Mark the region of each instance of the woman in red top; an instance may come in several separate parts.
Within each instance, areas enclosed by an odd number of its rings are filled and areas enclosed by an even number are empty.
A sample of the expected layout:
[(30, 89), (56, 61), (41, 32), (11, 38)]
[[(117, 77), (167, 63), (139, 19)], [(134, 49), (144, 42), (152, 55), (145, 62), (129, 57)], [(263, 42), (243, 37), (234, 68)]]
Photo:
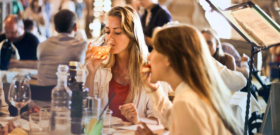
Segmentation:
[[(141, 79), (140, 68), (141, 66), (147, 58), (148, 52), (147, 45), (146, 47), (140, 20), (138, 14), (130, 7), (125, 7), (115, 7), (110, 10), (107, 15), (107, 19), (105, 28), (106, 38), (107, 42), (111, 47), (110, 54), (106, 63), (103, 59), (98, 59), (94, 57), (94, 54), (91, 54), (89, 48), (87, 51), (86, 61), (89, 61), (87, 68), (89, 72), (86, 81), (86, 85), (90, 90), (90, 95), (93, 96), (93, 88), (95, 87), (93, 82), (98, 82), (100, 92), (99, 97), (102, 98), (102, 107), (108, 102), (108, 98), (115, 92), (116, 94), (109, 107), (113, 112), (113, 116), (120, 117), (125, 121), (129, 121), (133, 124), (137, 124), (145, 118), (153, 119), (152, 106), (148, 98), (143, 91), (144, 87), (143, 83)], [(155, 123), (158, 121), (152, 121)]]

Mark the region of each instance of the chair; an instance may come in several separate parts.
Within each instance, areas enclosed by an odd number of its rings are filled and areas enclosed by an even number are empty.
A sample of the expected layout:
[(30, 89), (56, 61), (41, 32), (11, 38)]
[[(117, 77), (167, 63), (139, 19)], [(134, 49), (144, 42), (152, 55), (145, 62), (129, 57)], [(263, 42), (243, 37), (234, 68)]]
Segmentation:
[(51, 97), (52, 89), (56, 86), (54, 85), (48, 86), (44, 86), (34, 85), (30, 84), (31, 94), (31, 96), (32, 100), (45, 101), (51, 101)]

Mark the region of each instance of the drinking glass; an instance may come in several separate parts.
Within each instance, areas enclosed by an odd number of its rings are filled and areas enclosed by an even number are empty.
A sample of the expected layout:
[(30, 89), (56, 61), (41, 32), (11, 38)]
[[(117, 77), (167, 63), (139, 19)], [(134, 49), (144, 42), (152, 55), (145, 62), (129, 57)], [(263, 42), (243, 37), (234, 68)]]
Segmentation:
[(30, 133), (44, 133), (48, 132), (50, 119), (50, 112), (46, 112), (48, 111), (42, 109), (39, 113), (33, 113), (29, 114), (29, 119), (30, 129)]
[(29, 118), (30, 132), (34, 133), (39, 132), (42, 130), (40, 126), (40, 114), (38, 113), (31, 113), (30, 115), (29, 113)]
[(93, 53), (94, 55), (94, 57), (98, 59), (105, 59), (109, 52), (111, 48), (111, 46), (107, 44), (111, 44), (109, 42), (111, 42), (111, 40), (108, 42), (106, 41), (106, 37), (107, 36), (103, 35), (95, 41), (91, 43), (90, 47), (92, 55)]
[[(109, 52), (110, 52), (111, 47), (110, 43), (111, 44), (113, 40), (112, 39), (107, 42), (106, 39), (106, 35), (102, 35), (101, 37), (96, 40), (92, 42), (88, 48), (90, 51), (87, 53), (94, 54), (94, 57), (98, 59), (105, 59)], [(84, 67), (90, 62), (88, 61), (87, 60), (83, 66)]]
[[(29, 79), (23, 76), (19, 75), (15, 77), (12, 80), (9, 91), (8, 95), (8, 99), (12, 105), (18, 109), (18, 121), (20, 122), (20, 109), (26, 105), (31, 101), (31, 93), (29, 85)], [(19, 122), (19, 126), (21, 126), (21, 125)]]
[(96, 110), (85, 110), (84, 113), (84, 124), (85, 126), (84, 131), (86, 135), (101, 135), (103, 131), (102, 132), (104, 117), (99, 118), (97, 114)]
[(104, 124), (103, 130), (103, 134), (112, 134), (112, 131), (110, 131), (111, 123), (111, 118), (113, 111), (109, 109), (107, 109), (105, 113)]

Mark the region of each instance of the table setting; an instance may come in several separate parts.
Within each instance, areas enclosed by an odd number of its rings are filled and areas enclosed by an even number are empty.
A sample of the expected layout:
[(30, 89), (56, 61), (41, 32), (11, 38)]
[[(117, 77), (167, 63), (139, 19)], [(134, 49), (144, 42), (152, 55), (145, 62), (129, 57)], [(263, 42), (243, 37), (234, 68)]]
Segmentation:
[[(29, 134), (33, 135), (43, 135), (54, 134), (50, 130), (53, 126), (52, 119), (54, 113), (51, 108), (50, 103), (46, 106), (37, 104), (37, 102), (32, 100), (31, 95), (31, 91), (29, 85), (30, 78), (21, 75), (17, 75), (10, 81), (10, 85), (7, 96), (6, 100), (10, 101), (10, 104), (18, 109), (18, 116), (14, 117), (8, 116), (0, 116), (0, 131), (5, 129), (6, 126), (13, 127), (7, 135), (25, 135)], [(87, 96), (86, 103), (86, 107), (82, 110), (83, 115), (81, 116), (82, 121), (74, 122), (72, 117), (68, 113), (66, 121), (53, 121), (57, 124), (62, 124), (57, 126), (56, 128), (62, 128), (66, 128), (60, 133), (67, 134), (72, 134), (73, 130), (76, 130), (85, 135), (96, 135), (100, 134), (107, 135), (121, 135), (119, 134), (133, 135), (139, 125), (133, 125), (129, 122), (122, 121), (122, 119), (112, 116), (112, 111), (108, 109), (108, 105), (111, 101), (110, 99), (105, 108), (100, 107), (101, 100), (96, 97), (92, 98)], [(162, 134), (167, 132), (162, 125), (148, 125), (151, 130), (158, 134)], [(20, 114), (20, 109), (28, 105), (29, 110), (24, 112)], [(114, 97), (112, 95), (111, 99)]]

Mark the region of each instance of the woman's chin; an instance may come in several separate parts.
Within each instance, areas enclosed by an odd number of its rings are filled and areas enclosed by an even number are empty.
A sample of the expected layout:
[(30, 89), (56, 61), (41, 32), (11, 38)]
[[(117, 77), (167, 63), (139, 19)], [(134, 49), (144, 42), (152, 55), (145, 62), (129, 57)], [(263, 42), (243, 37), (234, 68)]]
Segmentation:
[(151, 76), (150, 82), (153, 83), (159, 82), (158, 81), (158, 79), (156, 79)]

